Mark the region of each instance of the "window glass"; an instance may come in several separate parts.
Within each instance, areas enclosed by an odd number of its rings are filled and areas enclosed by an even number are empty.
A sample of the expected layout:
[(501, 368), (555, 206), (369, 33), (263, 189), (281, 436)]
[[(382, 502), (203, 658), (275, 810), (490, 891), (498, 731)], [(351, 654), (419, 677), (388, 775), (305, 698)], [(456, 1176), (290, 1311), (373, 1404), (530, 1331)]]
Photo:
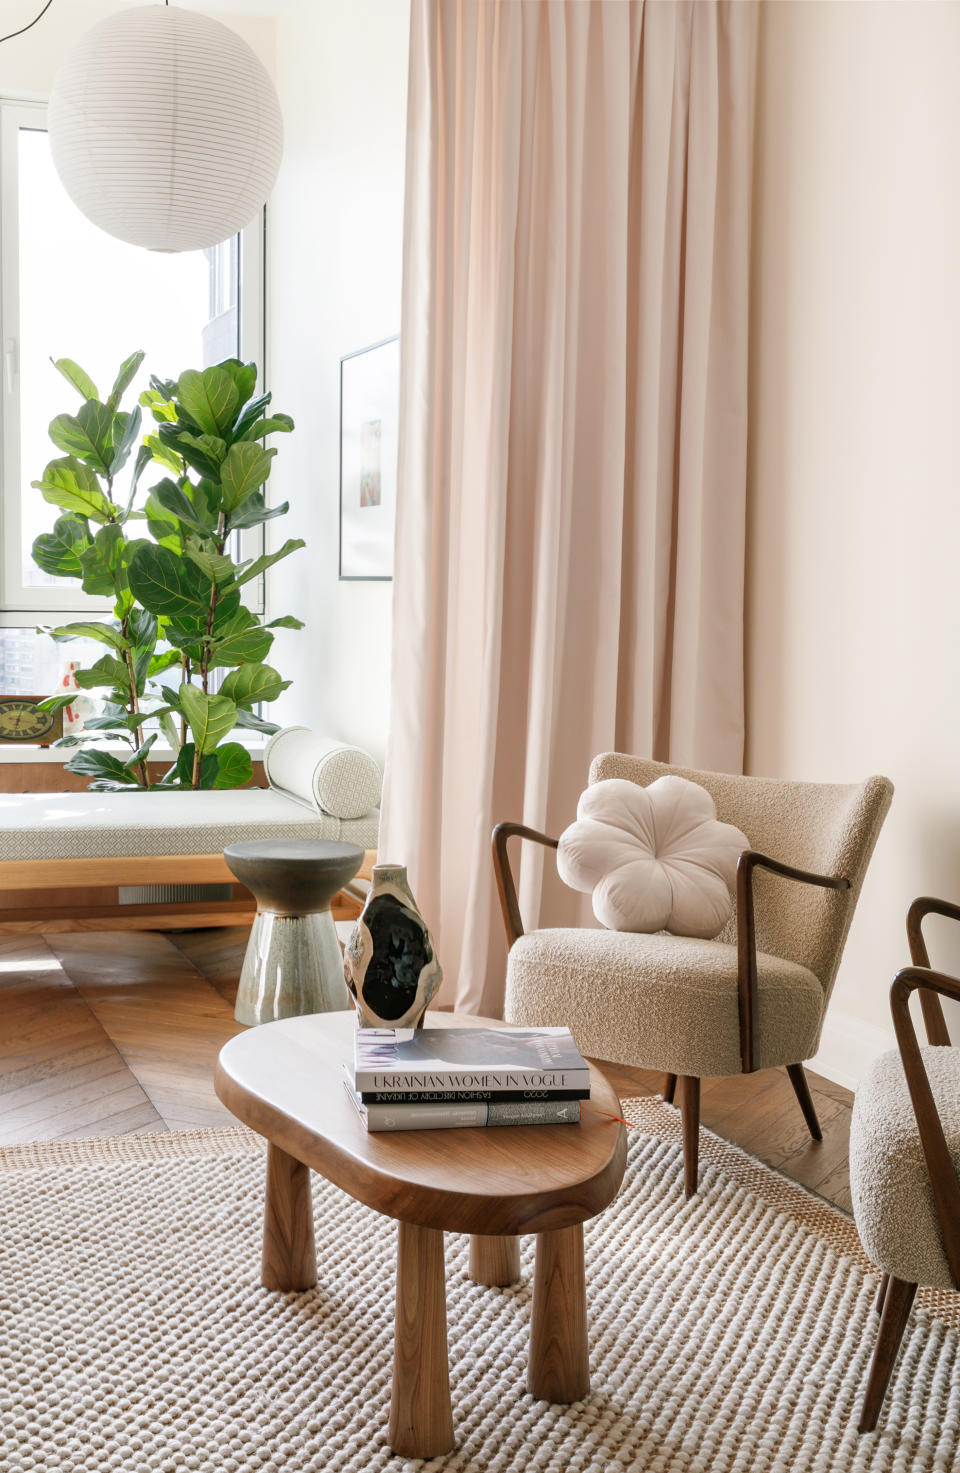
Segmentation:
[(46, 131), (21, 127), (18, 132), (20, 518), (21, 576), (26, 589), (59, 582), (35, 566), (29, 553), (34, 537), (51, 526), (56, 513), (29, 484), (58, 452), (50, 443), (46, 429), (56, 413), (71, 409), (80, 402), (50, 361), (65, 356), (80, 363), (105, 398), (118, 366), (129, 353), (143, 347), (148, 356), (129, 396), (147, 386), (150, 373), (172, 378), (185, 368), (205, 366), (238, 353), (239, 246), (237, 237), (206, 252), (152, 253), (107, 236), (82, 215), (67, 196), (53, 166)]

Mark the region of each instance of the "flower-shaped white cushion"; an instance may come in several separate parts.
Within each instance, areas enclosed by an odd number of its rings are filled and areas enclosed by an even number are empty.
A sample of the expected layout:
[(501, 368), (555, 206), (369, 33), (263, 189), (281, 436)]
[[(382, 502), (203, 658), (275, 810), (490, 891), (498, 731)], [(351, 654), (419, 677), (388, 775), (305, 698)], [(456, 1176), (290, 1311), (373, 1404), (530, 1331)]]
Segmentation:
[(596, 918), (609, 929), (648, 933), (663, 930), (688, 937), (715, 938), (733, 911), (732, 893), (739, 854), (750, 846), (746, 836), (732, 825), (718, 821), (713, 799), (701, 786), (672, 774), (643, 787), (625, 779), (608, 779), (592, 785), (580, 796), (576, 821), (563, 832), (559, 841), (558, 870), (565, 884), (591, 895)]

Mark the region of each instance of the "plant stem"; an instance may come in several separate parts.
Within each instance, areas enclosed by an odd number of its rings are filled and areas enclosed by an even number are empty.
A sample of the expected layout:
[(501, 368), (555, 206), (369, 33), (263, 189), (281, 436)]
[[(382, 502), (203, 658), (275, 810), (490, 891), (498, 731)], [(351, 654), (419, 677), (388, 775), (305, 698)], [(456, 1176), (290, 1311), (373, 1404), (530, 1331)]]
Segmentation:
[[(218, 585), (214, 577), (211, 582), (201, 665), (201, 680), (203, 694), (208, 694), (210, 652), (210, 644), (219, 594)], [(199, 749), (195, 746), (193, 763), (192, 784), (195, 790), (199, 784), (201, 757)], [(222, 555), (225, 539), (225, 517), (221, 511), (218, 524), (217, 556)]]
[[(140, 714), (132, 649), (128, 644), (125, 654), (130, 683), (130, 698), (129, 707), (131, 716)], [(141, 759), (137, 766), (140, 776), (141, 786), (147, 790), (150, 786), (149, 775), (145, 759)], [(135, 745), (135, 751), (143, 745), (143, 728), (142, 723), (138, 722), (134, 729)], [(129, 640), (128, 630), (129, 616), (125, 616), (122, 622), (122, 633), (125, 640)]]

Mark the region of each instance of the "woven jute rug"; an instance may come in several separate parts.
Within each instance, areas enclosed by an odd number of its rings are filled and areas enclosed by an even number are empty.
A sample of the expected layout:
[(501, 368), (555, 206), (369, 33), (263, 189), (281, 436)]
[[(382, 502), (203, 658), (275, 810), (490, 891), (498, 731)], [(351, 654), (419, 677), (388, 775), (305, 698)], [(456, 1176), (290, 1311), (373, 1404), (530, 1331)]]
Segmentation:
[(929, 1301), (914, 1313), (878, 1433), (858, 1438), (854, 1424), (877, 1323), (872, 1307), (878, 1279), (861, 1255), (853, 1224), (841, 1214), (704, 1131), (700, 1193), (683, 1201), (677, 1114), (653, 1099), (625, 1105), (632, 1129), (627, 1177), (618, 1200), (586, 1229), (592, 1392), (584, 1402), (562, 1407), (534, 1401), (524, 1390), (534, 1241), (524, 1241), (522, 1283), (505, 1291), (477, 1286), (468, 1278), (466, 1239), (447, 1237), (449, 1344), (456, 1453), (423, 1465), (393, 1457), (385, 1441), (391, 1374), (394, 1225), (314, 1177), (320, 1285), (298, 1296), (268, 1293), (258, 1283), (264, 1163), (262, 1142), (241, 1129), (6, 1148), (0, 1155), (0, 1469), (62, 1473), (254, 1473), (366, 1473), (416, 1468), (521, 1473), (681, 1473), (848, 1473), (951, 1473), (960, 1453), (960, 1366), (955, 1298)]

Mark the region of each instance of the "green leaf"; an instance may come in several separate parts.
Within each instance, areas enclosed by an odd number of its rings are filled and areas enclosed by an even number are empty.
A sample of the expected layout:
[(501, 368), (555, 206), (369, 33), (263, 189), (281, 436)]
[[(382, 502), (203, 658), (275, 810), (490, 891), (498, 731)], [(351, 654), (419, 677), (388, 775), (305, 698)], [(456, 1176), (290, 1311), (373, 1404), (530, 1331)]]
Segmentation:
[(236, 441), (244, 441), (259, 440), (272, 433), (288, 433), (294, 429), (294, 421), (290, 416), (278, 413), (274, 416), (252, 423), (246, 427), (243, 433), (235, 436)]
[[(143, 350), (138, 350), (125, 359), (120, 368), (113, 385), (107, 404), (114, 409), (118, 406), (123, 394), (132, 382), (144, 360), (145, 354)], [(86, 397), (99, 398), (95, 393)]]
[(215, 535), (215, 528), (208, 525), (181, 487), (169, 479), (165, 479), (152, 488), (152, 497), (161, 507), (179, 521), (205, 537)]
[(181, 663), (181, 654), (179, 649), (174, 648), (154, 655), (150, 663), (148, 674), (153, 677), (172, 667)]
[(72, 456), (52, 460), (45, 468), (42, 479), (31, 483), (36, 489), (40, 489), (45, 500), (67, 512), (74, 512), (103, 524), (113, 520), (116, 509), (102, 491), (95, 472)]
[(239, 404), (244, 405), (255, 391), (257, 376), (257, 367), (255, 363), (244, 363), (235, 358), (222, 360), (217, 366), (222, 369), (230, 375), (237, 389)]
[(232, 436), (234, 441), (248, 438), (247, 432), (252, 424), (263, 416), (272, 399), (272, 395), (268, 392), (251, 400), (244, 405), (233, 427)]
[(270, 567), (306, 545), (304, 539), (288, 539), (280, 550), (274, 553), (262, 555), (237, 574), (235, 582), (238, 587), (254, 579)]
[(262, 702), (273, 702), (292, 682), (284, 680), (276, 670), (262, 663), (243, 664), (230, 673), (223, 682), (220, 693), (235, 702), (237, 706), (249, 707)]
[(150, 750), (156, 742), (158, 738), (158, 733), (154, 732), (149, 735), (142, 744), (123, 764), (126, 768), (130, 768), (134, 767), (145, 760)]
[(267, 629), (286, 628), (297, 630), (301, 629), (305, 627), (304, 621), (290, 615), (281, 616), (266, 623), (263, 627)]
[(281, 729), (277, 724), (266, 721), (257, 714), (242, 708), (238, 710), (237, 726), (258, 731), (270, 735), (277, 733)]
[[(219, 466), (226, 452), (226, 443), (217, 437), (195, 433), (179, 422), (175, 425), (162, 425), (158, 435), (162, 443), (181, 457), (184, 463), (204, 476), (216, 479), (219, 475)], [(215, 449), (222, 445), (222, 452), (217, 454)]]
[(197, 686), (186, 683), (181, 685), (179, 692), (179, 705), (193, 734), (195, 742), (202, 755), (209, 753), (236, 724), (237, 709), (235, 703), (224, 696), (204, 694)]
[[(195, 744), (191, 742), (183, 745), (178, 754), (175, 771), (181, 785), (185, 787), (193, 787), (193, 772)], [(211, 753), (201, 757), (199, 776), (199, 788), (208, 790), (212, 788), (219, 769), (219, 763), (216, 753)]]
[(149, 450), (152, 459), (165, 468), (172, 471), (178, 476), (182, 475), (184, 468), (184, 460), (172, 447), (165, 444), (158, 434), (148, 434), (144, 440), (144, 447)]
[(218, 747), (213, 754), (218, 762), (218, 770), (213, 782), (214, 789), (228, 789), (244, 787), (252, 780), (253, 774), (252, 760), (249, 751), (239, 743), (229, 742)]
[(141, 477), (147, 465), (151, 464), (154, 458), (152, 452), (147, 444), (141, 444), (136, 456), (129, 494), (123, 514), (123, 520), (126, 521), (131, 515), (136, 494)]
[(168, 709), (158, 716), (160, 727), (173, 753), (180, 753), (180, 739), (178, 727)]
[(69, 358), (63, 358), (56, 360), (51, 359), (53, 365), (61, 375), (81, 394), (81, 399), (99, 401), (99, 393), (94, 383), (79, 365)]
[(231, 618), (217, 627), (217, 637), (210, 647), (210, 668), (215, 668), (262, 662), (269, 652), (274, 636), (260, 626), (256, 616), (245, 607), (240, 607)]
[(210, 594), (209, 584), (197, 567), (187, 559), (177, 556), (168, 548), (147, 543), (141, 543), (130, 561), (129, 573), (130, 587), (138, 602), (151, 612), (171, 618), (205, 616)]
[(135, 783), (135, 778), (127, 770), (124, 763), (111, 753), (93, 748), (86, 748), (76, 753), (66, 765), (69, 770), (75, 773), (97, 777), (110, 778), (122, 783)]
[(230, 525), (232, 530), (258, 525), (266, 521), (286, 514), (289, 510), (289, 502), (284, 502), (278, 507), (267, 509), (262, 493), (254, 493), (240, 509), (230, 517)]
[(103, 656), (88, 669), (75, 672), (75, 678), (78, 686), (83, 689), (111, 688), (121, 692), (125, 700), (129, 691), (129, 674), (126, 665), (112, 656)]
[(63, 414), (56, 417), (49, 426), (49, 435), (54, 444), (68, 454), (77, 457), (104, 475), (108, 474), (111, 454), (111, 434), (113, 423), (113, 415), (110, 409), (93, 398), (83, 404), (75, 417)]
[(72, 692), (65, 695), (57, 695), (47, 698), (42, 701), (37, 703), (37, 710), (55, 712), (60, 710), (73, 703), (76, 698), (76, 692)]
[(128, 622), (128, 634), (133, 645), (137, 647), (153, 646), (156, 642), (158, 630), (158, 622), (155, 615), (142, 607), (131, 611)]
[(110, 524), (99, 529), (90, 545), (80, 553), (84, 592), (95, 596), (120, 595), (127, 588), (127, 572), (124, 562), (124, 557), (127, 547), (122, 528), (116, 524)]
[(188, 370), (181, 374), (176, 387), (176, 397), (182, 409), (203, 433), (222, 438), (233, 424), (241, 399), (232, 375), (222, 367), (211, 367), (202, 371)]
[(44, 571), (58, 577), (82, 577), (80, 554), (91, 542), (89, 528), (85, 519), (69, 516), (56, 519), (52, 533), (42, 534), (35, 539), (32, 548), (33, 561)]
[(222, 503), (224, 510), (230, 513), (247, 501), (268, 478), (276, 450), (265, 450), (258, 442), (238, 442), (231, 446), (220, 468), (220, 482), (222, 490)]
[(216, 582), (221, 588), (232, 581), (236, 570), (233, 560), (227, 555), (218, 555), (208, 553), (196, 548), (188, 546), (185, 550), (185, 554), (205, 575), (212, 582)]
[(127, 461), (133, 445), (139, 437), (143, 415), (138, 405), (129, 414), (121, 412), (116, 415), (114, 425), (114, 446), (109, 461), (109, 469), (111, 476), (115, 476)]
[(57, 627), (49, 631), (53, 638), (60, 641), (82, 638), (91, 639), (110, 646), (119, 651), (125, 651), (130, 645), (119, 630), (107, 624), (83, 621)]

